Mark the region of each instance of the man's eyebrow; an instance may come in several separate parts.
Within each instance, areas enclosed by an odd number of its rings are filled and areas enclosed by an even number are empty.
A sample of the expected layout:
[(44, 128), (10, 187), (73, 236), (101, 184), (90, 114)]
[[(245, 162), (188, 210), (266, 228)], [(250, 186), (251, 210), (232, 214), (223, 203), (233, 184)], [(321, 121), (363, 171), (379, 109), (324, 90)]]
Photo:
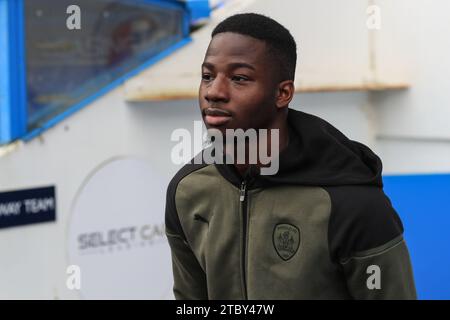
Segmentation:
[(256, 71), (255, 67), (250, 64), (246, 63), (238, 62), (234, 63), (231, 63), (227, 66), (232, 69), (245, 68), (252, 69), (250, 70)]
[[(256, 68), (250, 64), (241, 62), (234, 62), (236, 63), (231, 63), (226, 66), (232, 70), (240, 68), (245, 68), (250, 69), (254, 71), (256, 71)], [(203, 62), (205, 63), (202, 63), (202, 67), (212, 70), (216, 69), (215, 68), (213, 64), (207, 62)]]
[(207, 62), (203, 62), (205, 63), (202, 63), (202, 68), (206, 68), (212, 70), (214, 70), (215, 69), (213, 64)]

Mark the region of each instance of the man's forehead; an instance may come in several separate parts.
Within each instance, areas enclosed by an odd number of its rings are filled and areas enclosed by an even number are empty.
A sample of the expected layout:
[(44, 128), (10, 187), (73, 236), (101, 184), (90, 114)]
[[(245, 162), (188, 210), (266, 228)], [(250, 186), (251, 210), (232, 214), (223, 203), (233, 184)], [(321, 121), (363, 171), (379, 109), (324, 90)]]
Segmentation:
[(255, 55), (263, 54), (265, 52), (266, 46), (264, 42), (260, 40), (247, 36), (235, 33), (230, 33), (228, 32), (215, 35), (211, 41), (207, 50), (206, 56), (216, 56), (223, 55), (241, 57), (247, 57), (251, 58), (256, 56)]

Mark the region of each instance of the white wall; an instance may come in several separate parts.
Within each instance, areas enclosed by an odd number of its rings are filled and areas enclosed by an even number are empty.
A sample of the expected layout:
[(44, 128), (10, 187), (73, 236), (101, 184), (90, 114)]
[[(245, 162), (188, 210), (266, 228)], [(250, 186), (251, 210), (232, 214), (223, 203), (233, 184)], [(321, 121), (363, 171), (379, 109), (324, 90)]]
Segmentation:
[(372, 106), (369, 105), (368, 98), (368, 93), (363, 91), (357, 91), (353, 92), (339, 92), (317, 93), (304, 93), (296, 94), (290, 106), (295, 109), (316, 115), (326, 120), (335, 126), (351, 139), (360, 141), (365, 144), (373, 146), (375, 141), (375, 122), (376, 118)]
[[(371, 93), (370, 101), (377, 114), (377, 147), (385, 163), (385, 172), (390, 173), (439, 172), (450, 172), (450, 76), (450, 43), (448, 39), (450, 28), (448, 21), (448, 12), (450, 12), (450, 2), (445, 0), (426, 1), (422, 0), (395, 1), (385, 0), (376, 0), (382, 11), (382, 26), (380, 31), (376, 33), (377, 57), (378, 61), (388, 61), (393, 52), (400, 53), (405, 58), (401, 62), (401, 69), (407, 68), (409, 76), (410, 90), (394, 92)], [(399, 66), (378, 63), (385, 68), (398, 68)]]

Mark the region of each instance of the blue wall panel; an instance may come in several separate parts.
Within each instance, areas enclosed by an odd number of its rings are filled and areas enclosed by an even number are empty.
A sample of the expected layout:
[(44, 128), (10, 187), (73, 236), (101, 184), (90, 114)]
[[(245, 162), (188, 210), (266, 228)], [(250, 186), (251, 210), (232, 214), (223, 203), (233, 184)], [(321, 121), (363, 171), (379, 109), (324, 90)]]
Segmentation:
[(393, 205), (401, 217), (405, 228), (405, 237), (410, 251), (419, 299), (450, 299), (450, 174), (443, 175), (416, 175), (394, 176), (383, 176), (385, 193), (390, 197)]

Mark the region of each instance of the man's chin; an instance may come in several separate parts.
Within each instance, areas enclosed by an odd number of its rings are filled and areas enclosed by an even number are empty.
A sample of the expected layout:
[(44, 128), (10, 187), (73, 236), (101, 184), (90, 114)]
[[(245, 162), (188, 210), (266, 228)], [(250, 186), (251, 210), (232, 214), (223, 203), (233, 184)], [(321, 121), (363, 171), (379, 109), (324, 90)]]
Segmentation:
[(208, 126), (206, 127), (208, 131), (208, 132), (213, 133), (211, 132), (217, 133), (215, 132), (220, 132), (221, 136), (224, 138), (225, 138), (226, 130), (230, 128), (223, 126)]
[(213, 125), (206, 122), (204, 122), (205, 124), (205, 126), (208, 130), (213, 129), (217, 130), (221, 132), (223, 133), (221, 134), (225, 134), (226, 130), (229, 129), (235, 129), (228, 123), (227, 123), (219, 125)]

